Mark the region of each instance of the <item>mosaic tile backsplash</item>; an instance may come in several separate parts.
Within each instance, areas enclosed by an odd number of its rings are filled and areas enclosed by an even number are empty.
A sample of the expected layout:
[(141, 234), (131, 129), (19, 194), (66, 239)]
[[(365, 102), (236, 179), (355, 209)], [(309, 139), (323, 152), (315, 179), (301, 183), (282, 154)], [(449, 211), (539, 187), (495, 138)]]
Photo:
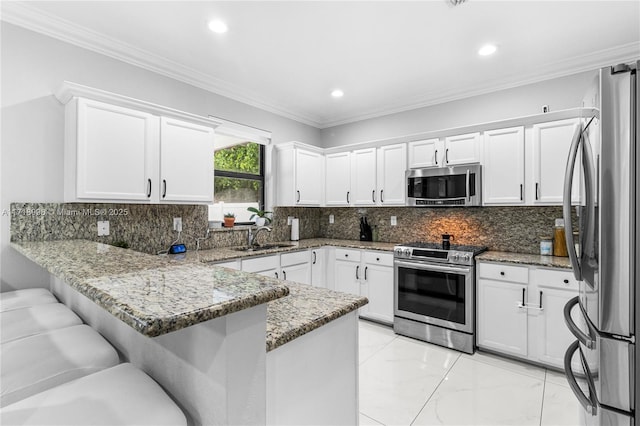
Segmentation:
[[(370, 224), (377, 227), (380, 242), (440, 241), (443, 233), (453, 234), (453, 244), (485, 245), (491, 250), (538, 254), (540, 237), (552, 235), (554, 220), (562, 216), (562, 208), (558, 206), (546, 207), (417, 208), (401, 207), (328, 208), (276, 207), (273, 215), (272, 232), (260, 234), (259, 243), (290, 240), (290, 228), (287, 224), (287, 217), (300, 218), (300, 239), (317, 238), (359, 239), (359, 219), (366, 215)], [(178, 238), (178, 233), (172, 230), (173, 217), (181, 217), (184, 225), (180, 240), (190, 250), (196, 248), (196, 239), (200, 240), (201, 249), (245, 245), (247, 240), (247, 230), (242, 228), (212, 230), (207, 237), (207, 207), (198, 205), (84, 204), (80, 203), (11, 203), (11, 241), (31, 241), (73, 239), (83, 239), (111, 244), (125, 244), (134, 250), (154, 254), (169, 247)], [(98, 220), (109, 220), (110, 236), (97, 237), (97, 224)], [(397, 226), (390, 226), (390, 216), (397, 216)], [(329, 223), (330, 214), (334, 215), (334, 224)]]

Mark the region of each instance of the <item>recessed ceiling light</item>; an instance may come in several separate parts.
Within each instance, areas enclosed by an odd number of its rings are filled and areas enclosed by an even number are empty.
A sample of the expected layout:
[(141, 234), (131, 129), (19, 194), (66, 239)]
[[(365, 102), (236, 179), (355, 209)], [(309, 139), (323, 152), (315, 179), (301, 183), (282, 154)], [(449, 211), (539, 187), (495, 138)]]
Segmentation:
[(331, 92), (331, 96), (335, 98), (340, 98), (344, 96), (344, 92), (343, 91), (339, 89), (336, 89)]
[(213, 20), (208, 23), (208, 28), (213, 32), (219, 34), (226, 33), (228, 30), (226, 23), (220, 20)]
[(482, 47), (478, 52), (479, 55), (483, 56), (487, 56), (492, 54), (496, 52), (497, 48), (496, 46), (491, 44), (487, 44)]

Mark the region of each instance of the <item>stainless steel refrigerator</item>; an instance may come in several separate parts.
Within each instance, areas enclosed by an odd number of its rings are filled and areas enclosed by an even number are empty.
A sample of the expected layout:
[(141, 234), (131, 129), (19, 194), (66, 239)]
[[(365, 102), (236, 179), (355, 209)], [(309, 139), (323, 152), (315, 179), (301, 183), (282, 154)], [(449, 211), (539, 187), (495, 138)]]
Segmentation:
[[(625, 64), (601, 69), (592, 89), (586, 98), (587, 106), (593, 107), (593, 115), (584, 117), (582, 126), (575, 133), (568, 159), (564, 191), (565, 234), (574, 273), (580, 282), (579, 295), (568, 303), (564, 310), (565, 322), (577, 339), (567, 350), (565, 357), (565, 372), (571, 388), (580, 402), (582, 423), (586, 425), (638, 425), (637, 409), (639, 405), (638, 375), (640, 371), (639, 353), (636, 349), (636, 332), (640, 327), (640, 316), (636, 311), (640, 298), (637, 283), (640, 272), (637, 260), (640, 255), (638, 232), (640, 225), (638, 170), (640, 134), (638, 126), (640, 110), (636, 72), (640, 69), (640, 60), (632, 64)], [(571, 219), (571, 191), (581, 190), (581, 201), (578, 210), (579, 237), (574, 242)], [(581, 169), (581, 188), (571, 188), (574, 170)], [(578, 361), (581, 368), (571, 368), (571, 361)]]

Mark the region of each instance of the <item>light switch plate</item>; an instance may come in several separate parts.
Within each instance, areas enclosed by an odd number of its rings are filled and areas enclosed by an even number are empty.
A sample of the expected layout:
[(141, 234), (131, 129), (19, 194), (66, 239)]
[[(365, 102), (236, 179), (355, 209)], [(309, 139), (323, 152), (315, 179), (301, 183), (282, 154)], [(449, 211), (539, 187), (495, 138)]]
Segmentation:
[(98, 236), (108, 236), (109, 234), (109, 221), (98, 221), (97, 224)]
[(329, 217), (329, 223), (332, 224), (334, 223), (335, 219), (333, 214), (330, 214)]
[(396, 226), (397, 224), (397, 217), (395, 216), (391, 216), (390, 219), (390, 225), (392, 226)]

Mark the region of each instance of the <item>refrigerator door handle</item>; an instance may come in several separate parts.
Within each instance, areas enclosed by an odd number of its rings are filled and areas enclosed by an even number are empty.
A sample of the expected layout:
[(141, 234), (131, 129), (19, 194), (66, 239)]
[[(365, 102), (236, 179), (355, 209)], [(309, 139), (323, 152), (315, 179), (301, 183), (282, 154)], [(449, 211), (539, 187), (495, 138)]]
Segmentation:
[[(576, 340), (570, 345), (565, 353), (564, 360), (564, 368), (569, 386), (581, 405), (587, 413), (593, 416), (597, 415), (597, 402), (593, 401), (583, 393), (577, 382), (571, 366), (571, 361), (575, 352), (579, 350), (579, 341)], [(581, 364), (585, 366), (585, 361), (581, 351), (580, 350)], [(591, 380), (587, 373), (587, 381)], [(591, 386), (589, 386), (589, 387), (591, 391)]]
[(596, 344), (596, 340), (592, 337), (584, 332), (576, 325), (571, 317), (571, 312), (573, 308), (579, 303), (579, 296), (576, 296), (567, 302), (565, 306), (563, 311), (565, 323), (573, 335), (577, 338), (579, 342), (586, 346), (589, 349), (594, 349)]
[(569, 152), (565, 173), (563, 193), (563, 212), (565, 232), (565, 238), (570, 261), (575, 278), (579, 281), (583, 280), (578, 257), (575, 248), (573, 238), (573, 230), (571, 206), (571, 194), (573, 183), (573, 177), (577, 155), (581, 139), (581, 126), (577, 126), (573, 137)]

